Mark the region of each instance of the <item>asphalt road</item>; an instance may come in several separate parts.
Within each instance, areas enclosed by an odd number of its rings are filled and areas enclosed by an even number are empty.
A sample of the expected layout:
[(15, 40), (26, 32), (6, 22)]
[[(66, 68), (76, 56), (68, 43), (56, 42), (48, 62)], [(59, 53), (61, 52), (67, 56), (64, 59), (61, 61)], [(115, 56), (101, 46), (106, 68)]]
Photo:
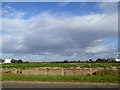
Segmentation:
[(2, 84), (2, 88), (118, 88), (118, 84), (116, 83), (84, 83), (80, 82), (82, 83), (78, 82), (27, 82), (23, 81), (25, 82), (21, 81), (3, 81)]

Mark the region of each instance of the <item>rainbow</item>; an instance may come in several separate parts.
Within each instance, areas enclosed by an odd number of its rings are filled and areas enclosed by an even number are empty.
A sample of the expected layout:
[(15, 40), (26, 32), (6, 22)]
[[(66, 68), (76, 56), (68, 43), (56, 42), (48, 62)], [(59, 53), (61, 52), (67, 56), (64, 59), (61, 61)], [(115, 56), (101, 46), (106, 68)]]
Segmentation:
[(63, 34), (65, 34), (66, 38), (68, 38), (69, 42), (70, 40), (71, 42), (77, 50), (81, 53), (84, 60), (85, 60), (89, 59), (87, 58), (85, 53), (84, 52), (80, 47), (80, 46), (69, 34), (62, 30)]

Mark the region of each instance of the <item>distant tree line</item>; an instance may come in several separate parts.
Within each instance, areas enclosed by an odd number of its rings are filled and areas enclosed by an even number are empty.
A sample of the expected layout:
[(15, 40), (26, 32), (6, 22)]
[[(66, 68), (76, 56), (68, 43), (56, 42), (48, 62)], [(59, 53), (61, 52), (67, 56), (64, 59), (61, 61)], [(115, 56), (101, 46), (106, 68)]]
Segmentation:
[(110, 58), (106, 59), (102, 58), (104, 59), (99, 58), (95, 61), (98, 63), (116, 63), (117, 62), (115, 58)]
[(11, 63), (23, 63), (23, 62), (20, 58), (19, 60), (11, 59)]
[(20, 63), (18, 64), (23, 63), (30, 63), (28, 61), (24, 61), (20, 59), (19, 60), (11, 59), (11, 63)]
[(102, 58), (104, 59), (98, 58), (98, 59), (94, 61), (95, 60), (89, 59), (89, 61), (83, 61), (77, 60), (79, 61), (73, 61), (65, 60), (62, 62), (60, 63), (118, 63), (115, 58), (107, 58), (109, 59)]
[[(115, 58), (107, 58), (109, 59), (102, 58), (104, 59), (99, 58), (96, 60), (89, 59), (88, 61), (79, 61), (81, 60), (75, 61), (71, 61), (67, 60), (61, 61), (47, 62), (32, 62), (24, 61), (20, 59), (19, 60), (13, 59), (11, 59), (11, 63), (16, 64), (18, 64), (27, 63), (25, 64), (30, 63), (37, 64), (44, 63), (120, 63), (120, 61), (118, 62), (117, 62)], [(1, 59), (0, 57), (0, 62), (3, 63), (4, 63), (5, 59)]]

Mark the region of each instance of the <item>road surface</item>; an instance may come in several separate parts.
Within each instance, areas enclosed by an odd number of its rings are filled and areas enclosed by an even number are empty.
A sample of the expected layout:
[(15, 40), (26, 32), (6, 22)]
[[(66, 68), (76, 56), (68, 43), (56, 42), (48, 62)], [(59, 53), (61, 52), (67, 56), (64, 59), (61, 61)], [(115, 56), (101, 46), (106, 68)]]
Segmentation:
[(21, 81), (3, 81), (2, 84), (2, 88), (118, 88), (118, 84), (116, 83), (91, 83), (83, 82), (85, 83), (79, 82), (35, 82)]

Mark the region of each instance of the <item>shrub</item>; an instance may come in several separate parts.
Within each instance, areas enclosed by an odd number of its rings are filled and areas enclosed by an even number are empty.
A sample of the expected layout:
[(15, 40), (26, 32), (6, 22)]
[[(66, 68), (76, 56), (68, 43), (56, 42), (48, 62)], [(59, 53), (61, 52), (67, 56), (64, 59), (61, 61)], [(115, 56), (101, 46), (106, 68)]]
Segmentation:
[(63, 63), (69, 63), (69, 61), (68, 60), (64, 60)]

